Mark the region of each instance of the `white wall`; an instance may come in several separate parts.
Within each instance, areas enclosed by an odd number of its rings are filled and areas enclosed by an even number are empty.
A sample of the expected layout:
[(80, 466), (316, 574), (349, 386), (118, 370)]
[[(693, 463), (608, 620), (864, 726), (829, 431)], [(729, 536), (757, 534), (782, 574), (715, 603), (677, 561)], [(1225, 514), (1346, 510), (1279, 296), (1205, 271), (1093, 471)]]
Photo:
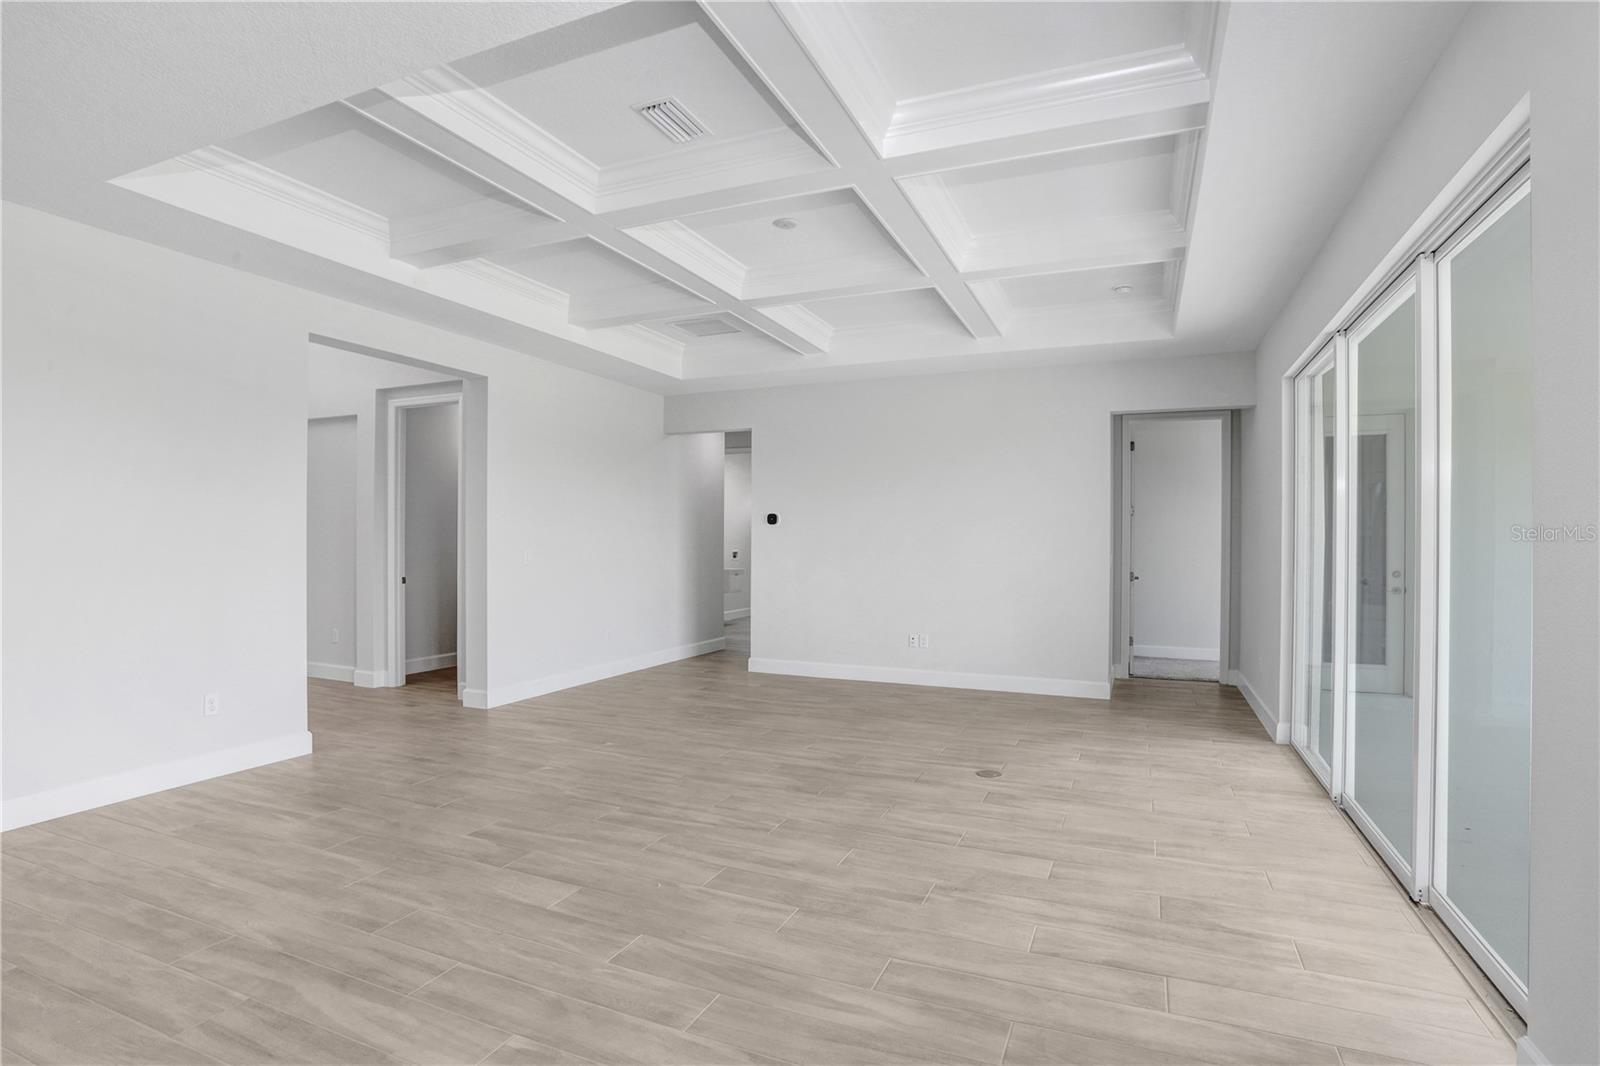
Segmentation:
[(456, 655), (458, 474), (460, 455), (460, 404), (452, 403), (407, 409), (405, 416), (405, 653), (407, 674), (453, 666)]
[[(1113, 412), (1224, 408), (1250, 402), (1254, 389), (1253, 358), (1241, 355), (1173, 361), (1136, 361), (669, 397), (668, 431), (688, 432), (751, 427), (762, 451), (752, 475), (753, 553), (763, 560), (752, 598), (752, 669), (1102, 697), (1109, 691)], [(928, 648), (907, 647), (912, 632), (929, 634)], [(777, 527), (758, 520), (769, 511), (781, 515)]]
[(1141, 579), (1133, 584), (1132, 623), (1135, 655), (1214, 661), (1219, 656), (1221, 607), (1222, 423), (1216, 419), (1128, 419), (1128, 437), (1138, 445), (1131, 456), (1134, 512), (1132, 567)]
[[(1472, 4), (1458, 33), (1430, 75), (1286, 308), (1261, 344), (1258, 406), (1245, 418), (1241, 670), (1274, 714), (1280, 711), (1281, 567), (1286, 482), (1283, 463), (1282, 376), (1525, 94), (1532, 100), (1534, 327), (1534, 520), (1550, 525), (1600, 522), (1600, 370), (1596, 294), (1600, 289), (1597, 159), (1600, 122), (1600, 13), (1593, 4)], [(1595, 646), (1600, 620), (1600, 553), (1592, 542), (1542, 545), (1535, 552), (1533, 583), (1532, 919), (1530, 945), (1530, 1041), (1552, 1063), (1600, 1062), (1600, 842), (1600, 721), (1594, 711), (1600, 680)]]
[[(4, 819), (8, 827), (306, 751), (307, 339), (316, 333), (482, 375), (487, 394), (484, 476), (490, 529), (483, 571), (487, 702), (498, 703), (721, 645), (721, 439), (663, 436), (661, 397), (505, 349), (6, 203), (4, 210)], [(221, 694), (220, 715), (200, 714), (207, 692)]]
[(723, 528), (724, 568), (742, 573), (728, 576), (728, 583), (724, 585), (724, 620), (731, 620), (748, 616), (751, 604), (751, 520), (750, 495), (752, 454), (748, 451), (726, 453), (724, 471), (724, 521)]
[(312, 419), (308, 423), (307, 502), (307, 675), (350, 682), (355, 670), (357, 516), (356, 478), (357, 474), (356, 420), (354, 416)]

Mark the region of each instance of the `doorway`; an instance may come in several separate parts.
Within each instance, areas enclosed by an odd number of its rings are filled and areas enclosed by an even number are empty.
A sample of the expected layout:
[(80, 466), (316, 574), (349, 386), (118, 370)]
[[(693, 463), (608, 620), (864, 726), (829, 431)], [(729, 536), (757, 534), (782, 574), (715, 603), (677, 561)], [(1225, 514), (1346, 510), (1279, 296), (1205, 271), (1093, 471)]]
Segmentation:
[(752, 433), (746, 430), (727, 432), (724, 436), (724, 478), (723, 593), (725, 650), (737, 656), (747, 659), (750, 655), (752, 591), (751, 518)]
[(1122, 585), (1119, 677), (1219, 682), (1226, 679), (1228, 651), (1229, 523), (1231, 507), (1231, 415), (1224, 411), (1123, 416), (1121, 420), (1121, 558), (1118, 570)]
[(396, 428), (397, 558), (402, 562), (397, 604), (402, 623), (396, 628), (400, 644), (395, 661), (404, 663), (404, 681), (419, 675), (441, 675), (433, 679), (454, 681), (458, 635), (459, 579), (460, 408), (457, 399), (398, 407)]
[(307, 676), (368, 687), (399, 686), (428, 674), (470, 708), (488, 707), (486, 640), (487, 629), (486, 524), (488, 382), (486, 377), (321, 335), (310, 336), (308, 362)]

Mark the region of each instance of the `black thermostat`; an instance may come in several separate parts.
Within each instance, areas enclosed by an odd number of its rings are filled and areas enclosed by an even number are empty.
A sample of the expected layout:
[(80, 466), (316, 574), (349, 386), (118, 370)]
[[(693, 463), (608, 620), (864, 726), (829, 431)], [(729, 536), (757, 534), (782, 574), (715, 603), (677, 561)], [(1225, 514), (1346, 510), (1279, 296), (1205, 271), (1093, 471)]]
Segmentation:
[(779, 516), (775, 513), (768, 513), (766, 516), (766, 521), (768, 525), (776, 525), (779, 521)]

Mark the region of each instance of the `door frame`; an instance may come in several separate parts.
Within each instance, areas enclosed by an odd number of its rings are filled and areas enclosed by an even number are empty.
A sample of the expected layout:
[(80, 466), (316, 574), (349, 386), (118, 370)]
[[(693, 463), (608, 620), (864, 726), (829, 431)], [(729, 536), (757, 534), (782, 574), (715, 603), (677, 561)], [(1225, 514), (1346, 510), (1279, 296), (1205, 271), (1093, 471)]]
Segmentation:
[[(1337, 699), (1338, 715), (1343, 724), (1338, 743), (1341, 761), (1335, 772), (1336, 798), (1413, 900), (1420, 900), (1428, 880), (1430, 847), (1426, 827), (1431, 827), (1433, 707), (1430, 663), (1417, 656), (1412, 696), (1413, 735), (1411, 856), (1407, 857), (1379, 828), (1353, 793), (1359, 718), (1349, 697), (1360, 671), (1351, 654), (1355, 626), (1350, 606), (1353, 596), (1353, 551), (1359, 537), (1350, 476), (1355, 465), (1353, 446), (1365, 416), (1355, 409), (1359, 390), (1359, 344), (1408, 300), (1413, 301), (1413, 387), (1417, 424), (1434, 425), (1432, 378), (1436, 361), (1436, 338), (1424, 300), (1432, 297), (1430, 257), (1420, 256), (1364, 307), (1342, 334), (1344, 345), (1337, 353), (1345, 372), (1344, 402), (1339, 413), (1341, 446), (1344, 454), (1339, 523), (1345, 537), (1340, 552), (1343, 571), (1334, 590), (1346, 609), (1338, 630), (1345, 640), (1336, 660), (1341, 684)], [(1418, 496), (1418, 572), (1406, 578), (1419, 593), (1435, 594), (1430, 582), (1422, 581), (1422, 572), (1433, 565), (1433, 546), (1422, 539), (1432, 533), (1433, 524), (1423, 513), (1430, 505)], [(1421, 481), (1422, 471), (1437, 460), (1436, 453), (1420, 435), (1414, 454), (1406, 453), (1407, 462), (1414, 461), (1419, 493), (1430, 487)], [(1419, 611), (1413, 643), (1418, 649), (1433, 644), (1432, 614)], [(1400, 664), (1403, 678), (1409, 655)]]
[(385, 513), (384, 608), (385, 687), (403, 687), (406, 682), (406, 589), (404, 580), (406, 463), (405, 426), (407, 412), (420, 408), (455, 405), (458, 409), (458, 457), (456, 475), (457, 499), (456, 583), (458, 694), (465, 689), (464, 671), (460, 667), (465, 661), (465, 561), (464, 557), (465, 509), (464, 486), (465, 433), (462, 423), (465, 412), (459, 385), (433, 391), (385, 396), (386, 457), (387, 485)]
[(1233, 684), (1231, 634), (1233, 575), (1234, 439), (1237, 422), (1233, 409), (1205, 409), (1188, 411), (1125, 412), (1115, 415), (1115, 453), (1117, 501), (1113, 511), (1117, 532), (1113, 579), (1116, 621), (1112, 659), (1113, 679), (1130, 680), (1133, 623), (1132, 616), (1132, 490), (1133, 464), (1128, 461), (1131, 449), (1130, 424), (1141, 420), (1218, 421), (1220, 432), (1220, 460), (1221, 528), (1218, 651), (1218, 684)]
[[(1344, 532), (1338, 520), (1339, 499), (1342, 494), (1339, 427), (1340, 411), (1335, 407), (1333, 441), (1332, 514), (1323, 516), (1322, 529), (1333, 528), (1333, 543), (1323, 545), (1323, 571), (1313, 572), (1315, 561), (1301, 548), (1300, 531), (1310, 529), (1313, 513), (1310, 436), (1324, 433), (1324, 425), (1312, 425), (1304, 416), (1303, 399), (1308, 410), (1311, 381), (1333, 369), (1332, 400), (1336, 405), (1341, 402), (1338, 356), (1342, 347), (1341, 338), (1332, 338), (1293, 380), (1293, 498), (1295, 538), (1292, 555), (1294, 591), (1290, 601), (1292, 606), (1290, 653), (1285, 660), (1291, 680), (1289, 708), (1291, 743), (1330, 794), (1335, 794), (1341, 741), (1341, 723), (1337, 664), (1341, 642), (1341, 610), (1337, 589)], [(1309, 674), (1313, 669), (1326, 676), (1333, 694), (1330, 750), (1319, 757), (1310, 747), (1310, 707), (1307, 701)], [(1320, 618), (1313, 618), (1309, 598), (1299, 594), (1310, 589), (1331, 561), (1334, 569), (1329, 593), (1335, 600), (1323, 606), (1332, 632), (1328, 632), (1332, 662), (1324, 666), (1321, 660)], [(1300, 660), (1300, 648), (1316, 646), (1316, 662)]]

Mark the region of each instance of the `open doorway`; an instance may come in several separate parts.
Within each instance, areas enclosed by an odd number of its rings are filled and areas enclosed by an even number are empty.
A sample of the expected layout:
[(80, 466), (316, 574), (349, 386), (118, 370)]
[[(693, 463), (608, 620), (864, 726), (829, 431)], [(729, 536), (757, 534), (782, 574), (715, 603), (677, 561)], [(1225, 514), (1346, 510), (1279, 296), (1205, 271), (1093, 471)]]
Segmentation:
[(1119, 677), (1225, 682), (1228, 673), (1231, 499), (1231, 415), (1227, 412), (1126, 415), (1121, 420), (1119, 517), (1120, 641)]
[(752, 433), (747, 431), (727, 432), (724, 436), (724, 521), (723, 552), (724, 571), (723, 592), (725, 650), (744, 659), (750, 656), (751, 613), (751, 505)]
[(485, 379), (343, 342), (313, 336), (309, 360), (307, 480), (307, 676), (370, 688), (424, 682), (446, 688), (469, 706), (485, 706), (484, 663), (483, 515)]
[(459, 621), (460, 411), (459, 398), (424, 397), (395, 407), (395, 519), (396, 559), (402, 571), (398, 578), (396, 638), (399, 644), (393, 661), (404, 664), (404, 682), (416, 679), (454, 685)]

